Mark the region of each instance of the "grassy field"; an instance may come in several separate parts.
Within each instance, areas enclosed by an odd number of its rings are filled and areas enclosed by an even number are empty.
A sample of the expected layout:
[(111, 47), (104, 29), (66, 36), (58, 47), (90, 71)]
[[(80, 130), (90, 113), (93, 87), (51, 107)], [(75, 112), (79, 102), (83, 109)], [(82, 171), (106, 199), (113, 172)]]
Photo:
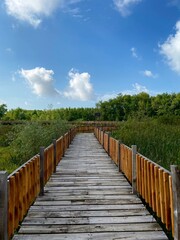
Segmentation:
[(170, 169), (170, 165), (176, 164), (180, 166), (180, 123), (179, 119), (174, 120), (174, 119), (148, 119), (140, 121), (134, 120), (120, 123), (118, 130), (113, 132), (112, 135), (115, 138), (121, 140), (125, 144), (129, 146), (133, 145), (133, 144), (137, 145), (138, 151), (143, 155), (167, 169)]

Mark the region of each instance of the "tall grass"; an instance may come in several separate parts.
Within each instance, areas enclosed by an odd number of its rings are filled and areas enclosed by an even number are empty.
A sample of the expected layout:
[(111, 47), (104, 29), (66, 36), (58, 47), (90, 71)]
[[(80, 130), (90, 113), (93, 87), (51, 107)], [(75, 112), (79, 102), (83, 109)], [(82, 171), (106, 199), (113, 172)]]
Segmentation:
[(0, 125), (0, 171), (2, 171), (7, 170), (9, 173), (15, 170), (18, 166), (18, 164), (12, 162), (11, 160), (10, 153), (9, 140), (7, 136), (11, 133), (12, 129), (12, 126), (10, 125)]
[[(10, 128), (9, 127), (7, 131), (5, 130), (6, 126), (0, 126), (1, 132), (3, 132), (0, 143), (0, 170), (5, 170), (9, 173), (11, 172), (30, 159), (30, 158), (39, 153), (40, 146), (46, 147), (51, 144), (53, 139), (57, 139), (69, 130), (70, 126), (67, 122), (60, 120), (56, 120), (58, 121), (53, 121), (49, 124), (44, 125), (40, 122), (30, 122), (23, 124), (17, 125)], [(4, 147), (4, 143), (3, 138), (6, 143)]]
[(9, 155), (10, 149), (9, 147), (0, 147), (0, 171), (7, 171), (9, 173), (13, 172), (13, 171), (19, 167), (19, 165), (12, 161), (11, 158), (10, 153)]
[(127, 145), (130, 146), (134, 144), (137, 145), (138, 151), (143, 155), (167, 169), (170, 169), (170, 165), (176, 164), (180, 166), (180, 124), (179, 120), (177, 121), (171, 120), (167, 121), (161, 118), (162, 119), (148, 119), (139, 121), (137, 120), (128, 120), (130, 121), (120, 123), (118, 130), (112, 133), (113, 137), (120, 140)]

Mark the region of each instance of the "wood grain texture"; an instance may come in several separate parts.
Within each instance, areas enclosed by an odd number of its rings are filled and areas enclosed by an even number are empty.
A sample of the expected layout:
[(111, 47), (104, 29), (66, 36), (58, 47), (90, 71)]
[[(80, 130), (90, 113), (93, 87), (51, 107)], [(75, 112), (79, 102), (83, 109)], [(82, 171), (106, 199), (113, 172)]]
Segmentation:
[[(122, 174), (118, 172), (118, 168), (95, 138), (93, 134), (89, 133), (77, 134), (69, 148), (66, 151), (65, 155), (61, 160), (56, 169), (44, 188), (44, 196), (39, 196), (31, 207), (26, 217), (23, 222), (19, 231), (13, 238), (13, 240), (44, 240), (48, 239), (55, 240), (62, 240), (66, 239), (71, 240), (89, 240), (93, 239), (100, 240), (141, 239), (154, 239), (158, 240), (167, 238), (165, 234), (155, 220), (146, 209), (138, 197), (132, 194), (132, 188)], [(104, 138), (104, 143), (106, 146), (106, 139)]]

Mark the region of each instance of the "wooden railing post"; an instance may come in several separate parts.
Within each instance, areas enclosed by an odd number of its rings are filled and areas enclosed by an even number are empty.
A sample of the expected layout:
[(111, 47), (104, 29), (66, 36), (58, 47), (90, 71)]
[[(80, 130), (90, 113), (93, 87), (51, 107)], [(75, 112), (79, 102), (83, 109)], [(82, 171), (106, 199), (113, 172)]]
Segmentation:
[(117, 141), (117, 146), (118, 150), (117, 148), (118, 153), (117, 151), (118, 156), (117, 154), (118, 162), (118, 169), (120, 173), (121, 171), (121, 151), (120, 147), (121, 145), (121, 141)]
[(64, 158), (65, 152), (65, 135), (64, 133), (62, 140), (63, 148), (62, 146), (63, 152), (62, 158), (63, 156)]
[(53, 172), (56, 173), (56, 162), (57, 154), (57, 150), (56, 139), (53, 139), (54, 153), (54, 167)]
[(72, 129), (70, 127), (69, 134), (69, 146), (71, 144), (72, 140)]
[(100, 144), (100, 130), (98, 126), (98, 136), (97, 134), (98, 137), (97, 138)]
[(7, 179), (8, 175), (6, 171), (0, 171), (0, 239), (3, 240), (8, 240), (8, 190)]
[(112, 134), (108, 133), (108, 151), (107, 152), (109, 156), (110, 154), (110, 135)]
[(104, 149), (104, 130), (102, 128), (102, 146)]
[(99, 141), (101, 145), (101, 128), (99, 126)]
[(44, 194), (44, 150), (45, 148), (44, 147), (40, 147), (40, 195), (43, 196)]
[(136, 159), (137, 147), (136, 145), (132, 145), (132, 191), (135, 195), (137, 191), (137, 178), (136, 163)]
[(174, 240), (179, 240), (180, 238), (180, 169), (175, 165), (171, 165), (172, 181), (173, 198), (174, 212)]

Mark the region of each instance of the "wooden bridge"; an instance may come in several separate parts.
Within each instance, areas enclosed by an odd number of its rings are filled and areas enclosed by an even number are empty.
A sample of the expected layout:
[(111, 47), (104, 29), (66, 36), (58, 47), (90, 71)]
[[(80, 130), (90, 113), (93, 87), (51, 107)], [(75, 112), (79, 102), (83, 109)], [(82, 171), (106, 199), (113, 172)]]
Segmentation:
[[(175, 237), (178, 236), (178, 231), (175, 227), (176, 220), (173, 216), (175, 205), (173, 205), (172, 188), (172, 177), (170, 173), (136, 152), (135, 145), (131, 149), (112, 138), (102, 130), (96, 128), (94, 133), (76, 133), (83, 131), (76, 128), (57, 140), (46, 149), (41, 148), (40, 155), (36, 155), (15, 172), (8, 176), (4, 173), (4, 179), (0, 174), (0, 196), (4, 194), (4, 198), (0, 199), (0, 213), (2, 213), (3, 221), (0, 221), (0, 239), (5, 240), (10, 239), (13, 235), (13, 240), (66, 240), (87, 240), (94, 239), (99, 240), (142, 239), (147, 240), (154, 239), (159, 240), (168, 238), (154, 218), (148, 211), (136, 193), (141, 196), (157, 217), (159, 217), (167, 230), (171, 231)], [(91, 132), (94, 127), (92, 129), (84, 128), (84, 132)], [(135, 174), (133, 170), (133, 164), (136, 169)], [(18, 233), (13, 232), (19, 227)], [(7, 195), (7, 189), (9, 189), (9, 194)]]
[(46, 185), (44, 191), (44, 196), (38, 197), (33, 205), (30, 209), (20, 228), (19, 233), (14, 236), (13, 240), (35, 239), (39, 240), (44, 239), (73, 239), (71, 240), (100, 239), (106, 240), (115, 239), (167, 239), (160, 227), (146, 209), (138, 198), (132, 194), (132, 188), (123, 175), (119, 173), (117, 168), (110, 158), (95, 138), (93, 134), (89, 133), (83, 133), (77, 135), (57, 168), (57, 171), (52, 176)]

